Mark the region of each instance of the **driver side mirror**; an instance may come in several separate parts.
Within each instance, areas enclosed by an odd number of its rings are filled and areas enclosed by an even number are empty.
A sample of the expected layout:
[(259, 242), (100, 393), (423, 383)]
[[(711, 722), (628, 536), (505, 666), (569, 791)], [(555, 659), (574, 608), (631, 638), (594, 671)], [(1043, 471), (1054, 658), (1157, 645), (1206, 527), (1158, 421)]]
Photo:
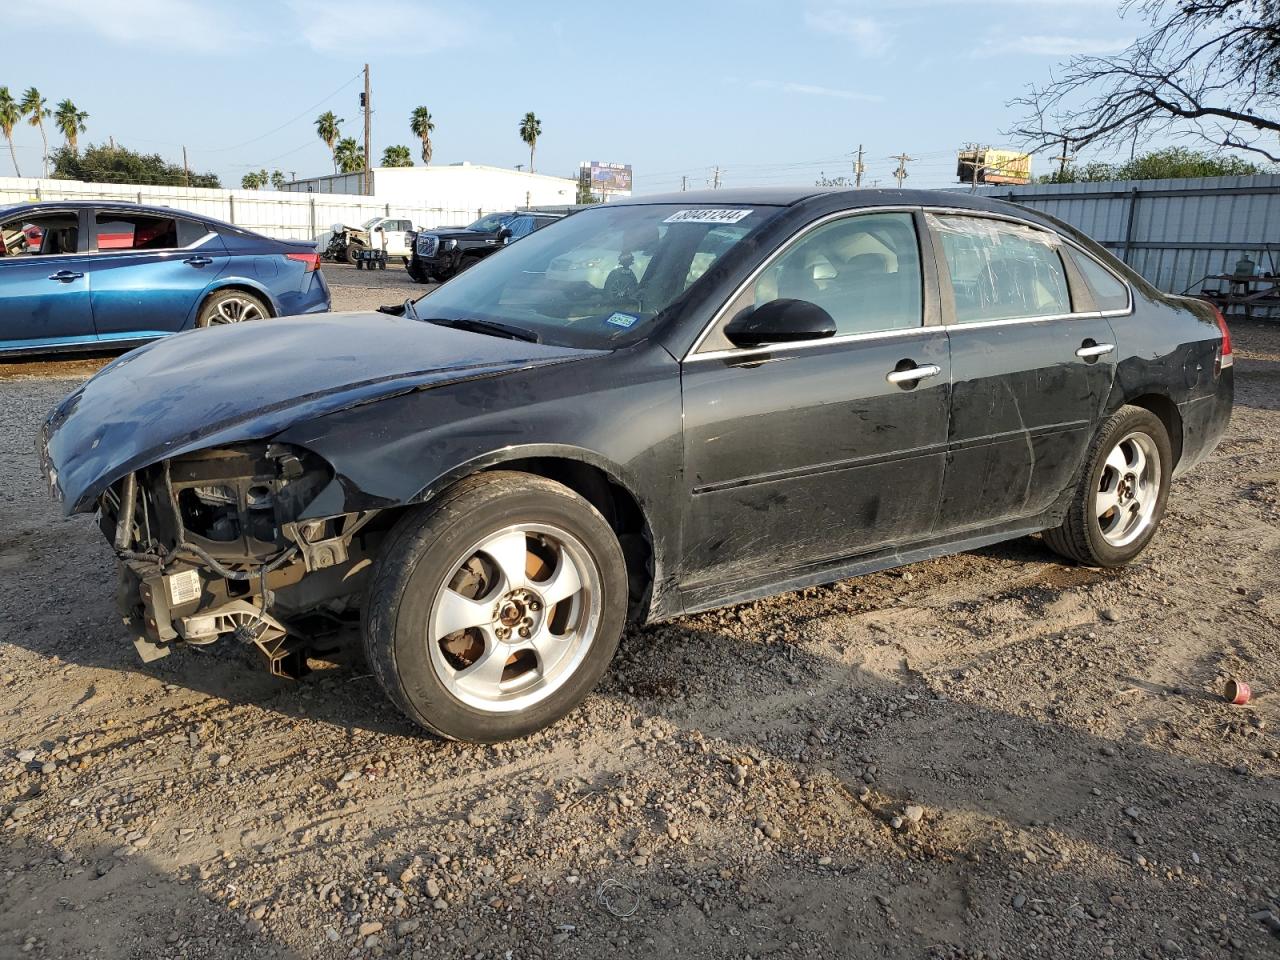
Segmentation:
[(836, 324), (830, 314), (820, 306), (808, 301), (783, 298), (741, 311), (724, 329), (724, 336), (736, 346), (745, 348), (828, 338), (836, 334)]
[(513, 236), (513, 231), (508, 227), (502, 227), (497, 234), (497, 239), (504, 245), (509, 243)]

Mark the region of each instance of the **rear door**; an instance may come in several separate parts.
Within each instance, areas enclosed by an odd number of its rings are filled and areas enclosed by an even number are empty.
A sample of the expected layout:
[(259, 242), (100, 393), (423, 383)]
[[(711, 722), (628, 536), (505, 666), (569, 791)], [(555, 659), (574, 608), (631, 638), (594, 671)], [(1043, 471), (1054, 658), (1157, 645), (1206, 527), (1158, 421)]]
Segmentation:
[[(724, 584), (768, 576), (925, 539), (932, 529), (944, 472), (951, 379), (946, 335), (933, 308), (934, 272), (919, 250), (916, 215), (905, 211), (844, 215), (819, 221), (788, 244), (750, 281), (683, 365), (687, 514), (683, 532), (686, 589), (724, 592)], [(836, 322), (838, 335), (829, 339), (751, 349), (734, 348), (722, 335), (722, 325), (741, 311), (779, 297), (806, 300), (823, 306)]]
[(221, 238), (203, 223), (177, 215), (171, 216), (102, 208), (94, 212), (95, 250), (91, 264), (91, 295), (94, 323), (101, 340), (121, 339), (175, 332), (185, 327), (210, 284), (226, 269), (229, 258)]
[(87, 212), (80, 209), (35, 208), (14, 216), (0, 224), (0, 351), (57, 346), (80, 342), (91, 342), (96, 338), (91, 313), (85, 234)]
[(374, 246), (385, 250), (389, 256), (408, 256), (410, 252), (408, 244), (408, 234), (411, 228), (411, 221), (399, 219), (388, 219), (383, 221), (380, 226), (382, 233), (382, 244), (379, 244), (377, 237), (374, 238)]
[(1114, 376), (1116, 355), (1114, 334), (1082, 283), (1068, 282), (1076, 273), (1062, 256), (1063, 241), (1053, 232), (1009, 219), (933, 212), (927, 216), (937, 252), (944, 317), (949, 335), (953, 379), (948, 460), (938, 523), (939, 534), (986, 527), (1011, 526), (1045, 512), (1071, 486), (1099, 421)]

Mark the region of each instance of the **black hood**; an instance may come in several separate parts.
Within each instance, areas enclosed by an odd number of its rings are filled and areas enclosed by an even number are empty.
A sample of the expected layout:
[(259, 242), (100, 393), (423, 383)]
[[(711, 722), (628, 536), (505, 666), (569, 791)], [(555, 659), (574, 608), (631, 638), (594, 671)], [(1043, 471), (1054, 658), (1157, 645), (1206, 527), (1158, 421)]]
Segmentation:
[(440, 228), (419, 231), (419, 235), (426, 235), (435, 236), (442, 240), (452, 239), (459, 240), (476, 240), (491, 239), (497, 236), (497, 232), (487, 233), (464, 228)]
[(105, 488), (129, 472), (192, 450), (266, 437), (317, 416), (404, 392), (595, 355), (595, 351), (543, 345), (468, 332), (378, 313), (352, 313), (275, 319), (187, 332), (160, 340), (118, 358), (62, 401), (46, 421), (39, 444), (42, 463), (54, 492), (62, 498), (67, 513), (89, 510)]

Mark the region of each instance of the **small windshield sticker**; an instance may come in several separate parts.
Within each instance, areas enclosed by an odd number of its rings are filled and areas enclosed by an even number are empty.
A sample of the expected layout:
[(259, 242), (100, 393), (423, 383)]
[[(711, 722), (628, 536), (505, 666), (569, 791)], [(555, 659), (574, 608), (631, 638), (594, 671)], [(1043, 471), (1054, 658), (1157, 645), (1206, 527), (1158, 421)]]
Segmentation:
[(664, 223), (697, 223), (730, 224), (736, 223), (753, 213), (752, 209), (707, 208), (709, 209), (687, 209), (678, 211), (665, 219)]
[(639, 318), (634, 315), (618, 312), (614, 312), (606, 321), (606, 323), (618, 326), (624, 328), (629, 328), (635, 324)]

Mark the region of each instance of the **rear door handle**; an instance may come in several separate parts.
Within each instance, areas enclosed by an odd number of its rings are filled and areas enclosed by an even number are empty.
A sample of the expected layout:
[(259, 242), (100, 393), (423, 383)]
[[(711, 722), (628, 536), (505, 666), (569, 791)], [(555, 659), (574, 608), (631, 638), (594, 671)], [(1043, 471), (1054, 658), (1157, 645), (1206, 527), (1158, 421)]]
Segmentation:
[(49, 280), (58, 281), (64, 283), (68, 283), (74, 280), (82, 278), (84, 274), (80, 272), (76, 272), (67, 270), (62, 270), (48, 277)]
[(1075, 351), (1076, 356), (1083, 359), (1093, 359), (1110, 353), (1115, 350), (1115, 345), (1108, 343), (1095, 343), (1088, 341)]
[(212, 259), (201, 256), (193, 256), (185, 259), (183, 262), (194, 267), (203, 267), (213, 263)]
[(885, 378), (888, 383), (898, 385), (913, 383), (938, 375), (941, 371), (940, 366), (933, 364), (924, 364), (907, 369), (890, 371)]

